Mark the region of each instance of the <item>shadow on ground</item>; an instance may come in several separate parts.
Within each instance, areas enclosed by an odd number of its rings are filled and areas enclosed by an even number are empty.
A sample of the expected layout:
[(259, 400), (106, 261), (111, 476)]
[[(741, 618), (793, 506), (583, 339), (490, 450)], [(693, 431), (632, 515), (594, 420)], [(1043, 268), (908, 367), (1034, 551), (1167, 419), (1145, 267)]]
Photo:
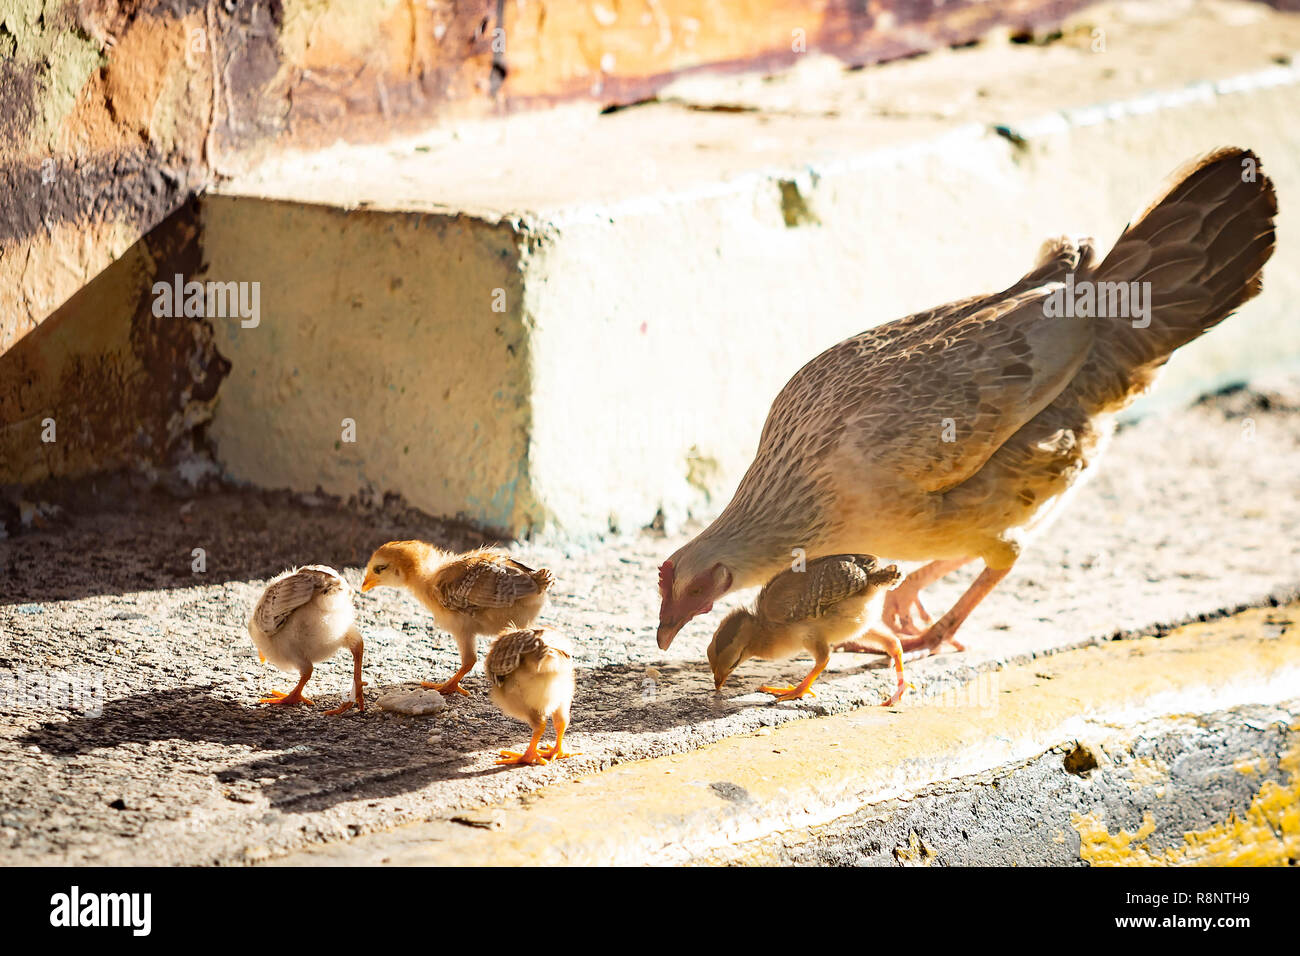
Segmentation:
[(491, 535), (454, 522), (437, 520), (398, 506), (367, 511), (324, 500), (314, 506), (303, 503), (318, 499), (273, 492), (229, 491), (196, 499), (177, 498), (157, 489), (134, 489), (122, 478), (104, 478), (117, 488), (100, 496), (101, 509), (85, 515), (61, 510), (42, 527), (0, 543), (0, 605), (33, 603), (264, 578), (301, 564), (316, 563), (338, 567), (363, 565), (374, 548), (388, 540), (417, 537), (450, 549), (461, 550), (496, 541)]

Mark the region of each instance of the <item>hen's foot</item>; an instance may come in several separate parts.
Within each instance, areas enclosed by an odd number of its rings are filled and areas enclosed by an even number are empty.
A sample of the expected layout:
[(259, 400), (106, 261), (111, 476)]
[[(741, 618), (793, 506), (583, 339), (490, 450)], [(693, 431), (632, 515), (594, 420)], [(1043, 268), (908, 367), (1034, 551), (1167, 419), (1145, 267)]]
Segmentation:
[(937, 654), (944, 645), (950, 646), (956, 651), (961, 652), (965, 650), (965, 646), (954, 637), (955, 633), (959, 625), (951, 623), (945, 618), (933, 624), (921, 635), (901, 641), (901, 648), (904, 653), (919, 650), (926, 650), (931, 655)]
[(922, 632), (913, 619), (913, 609), (922, 625), (929, 625), (933, 619), (921, 602), (919, 597), (922, 586), (910, 577), (893, 590), (886, 593), (882, 611), (882, 622), (898, 635), (918, 635)]

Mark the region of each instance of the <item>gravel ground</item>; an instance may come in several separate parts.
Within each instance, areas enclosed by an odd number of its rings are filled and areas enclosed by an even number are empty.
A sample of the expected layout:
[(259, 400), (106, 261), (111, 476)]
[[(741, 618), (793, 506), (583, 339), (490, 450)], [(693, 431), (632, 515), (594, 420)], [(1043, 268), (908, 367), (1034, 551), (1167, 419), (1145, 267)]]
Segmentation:
[[(155, 492), (127, 498), (128, 506), (56, 517), (41, 528), (0, 543), (0, 863), (227, 864), (254, 862), (309, 844), (448, 815), (620, 762), (692, 749), (729, 734), (880, 702), (891, 683), (883, 657), (836, 654), (813, 699), (776, 704), (753, 689), (765, 681), (800, 677), (805, 661), (744, 664), (721, 695), (713, 694), (703, 650), (717, 621), (743, 594), (686, 628), (666, 655), (655, 647), (656, 566), (693, 531), (641, 532), (591, 546), (514, 545), (522, 559), (551, 567), (559, 577), (542, 620), (576, 639), (580, 671), (571, 742), (584, 756), (543, 768), (497, 768), (495, 749), (523, 746), (527, 730), (490, 707), (480, 667), (466, 684), (473, 693), (437, 715), (414, 717), (382, 712), (372, 702), (388, 690), (451, 674), (457, 662), (454, 645), (411, 597), (386, 588), (358, 597), (359, 623), (366, 637), (367, 712), (332, 718), (320, 714), (347, 690), (350, 659), (345, 653), (319, 667), (308, 689), (318, 707), (292, 710), (256, 706), (257, 697), (294, 681), (259, 662), (243, 625), (266, 579), (292, 564), (332, 563), (356, 582), (371, 548), (393, 537), (423, 537), (457, 549), (482, 542), (472, 530), (392, 509), (363, 511), (271, 493), (229, 492), (185, 500)], [(916, 706), (1006, 662), (1294, 597), (1300, 587), (1300, 378), (1210, 397), (1197, 406), (1122, 429), (1100, 471), (1050, 533), (976, 613), (963, 632), (969, 651), (909, 662), (912, 689), (898, 706)], [(961, 592), (969, 573), (932, 588), (927, 606), (939, 612)], [(69, 706), (40, 697), (66, 684), (81, 693)], [(193, 571), (195, 549), (204, 549), (205, 570)]]

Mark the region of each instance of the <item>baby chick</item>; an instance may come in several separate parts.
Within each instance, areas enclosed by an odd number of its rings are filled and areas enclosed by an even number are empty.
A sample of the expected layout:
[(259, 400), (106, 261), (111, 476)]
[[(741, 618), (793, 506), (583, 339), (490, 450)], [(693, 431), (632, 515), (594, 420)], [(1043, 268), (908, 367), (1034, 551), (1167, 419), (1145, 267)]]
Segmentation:
[(462, 666), (450, 679), (442, 683), (422, 682), (422, 686), (434, 688), (445, 694), (469, 694), (459, 683), (471, 671), (477, 659), (476, 636), (484, 634), (497, 634), (508, 627), (525, 627), (535, 619), (545, 600), (545, 593), (555, 578), (548, 569), (533, 570), (494, 548), (482, 548), (460, 555), (445, 552), (423, 541), (392, 541), (375, 550), (369, 561), (362, 586), (363, 592), (378, 586), (406, 587), (432, 614), (437, 625), (456, 637)]
[[(491, 681), (490, 698), (504, 713), (529, 724), (534, 732), (524, 753), (502, 750), (498, 765), (545, 764), (550, 760), (579, 755), (562, 751), (562, 743), (568, 725), (575, 684), (571, 642), (557, 634), (541, 629), (511, 630), (500, 635), (491, 646), (485, 662), (485, 669)], [(549, 716), (555, 725), (556, 741), (553, 747), (538, 749)]]
[(869, 555), (842, 554), (822, 557), (809, 562), (803, 570), (788, 570), (774, 577), (760, 592), (754, 612), (744, 608), (735, 609), (721, 622), (708, 647), (708, 657), (718, 690), (738, 665), (749, 658), (784, 659), (806, 650), (815, 656), (814, 667), (797, 686), (761, 686), (761, 691), (776, 695), (778, 700), (789, 700), (815, 694), (808, 689), (827, 664), (831, 648), (843, 644), (850, 650), (879, 650), (893, 658), (898, 687), (885, 705), (897, 703), (905, 687), (901, 646), (898, 638), (869, 629), (860, 640), (849, 643), (871, 620), (873, 599), (902, 578), (895, 564), (881, 568), (876, 558)]
[[(313, 673), (313, 664), (326, 660), (344, 646), (351, 651), (354, 661), (354, 700), (359, 711), (364, 711), (365, 704), (362, 686), (363, 639), (354, 624), (353, 589), (339, 573), (327, 566), (309, 566), (285, 572), (272, 580), (261, 597), (248, 623), (248, 630), (262, 659), (287, 672), (298, 671), (301, 680), (289, 694), (273, 691), (271, 697), (262, 699), (260, 703), (280, 705), (313, 704), (301, 692)], [(348, 701), (326, 714), (341, 714), (352, 708), (354, 701)]]

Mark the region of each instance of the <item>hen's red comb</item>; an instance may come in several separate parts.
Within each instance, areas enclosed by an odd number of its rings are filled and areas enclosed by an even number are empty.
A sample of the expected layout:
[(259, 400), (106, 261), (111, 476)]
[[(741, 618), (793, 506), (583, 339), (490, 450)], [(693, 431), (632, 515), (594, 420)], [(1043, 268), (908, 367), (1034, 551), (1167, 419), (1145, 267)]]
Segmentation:
[(668, 597), (671, 595), (674, 576), (674, 568), (671, 559), (668, 559), (659, 567), (659, 587), (662, 597)]

